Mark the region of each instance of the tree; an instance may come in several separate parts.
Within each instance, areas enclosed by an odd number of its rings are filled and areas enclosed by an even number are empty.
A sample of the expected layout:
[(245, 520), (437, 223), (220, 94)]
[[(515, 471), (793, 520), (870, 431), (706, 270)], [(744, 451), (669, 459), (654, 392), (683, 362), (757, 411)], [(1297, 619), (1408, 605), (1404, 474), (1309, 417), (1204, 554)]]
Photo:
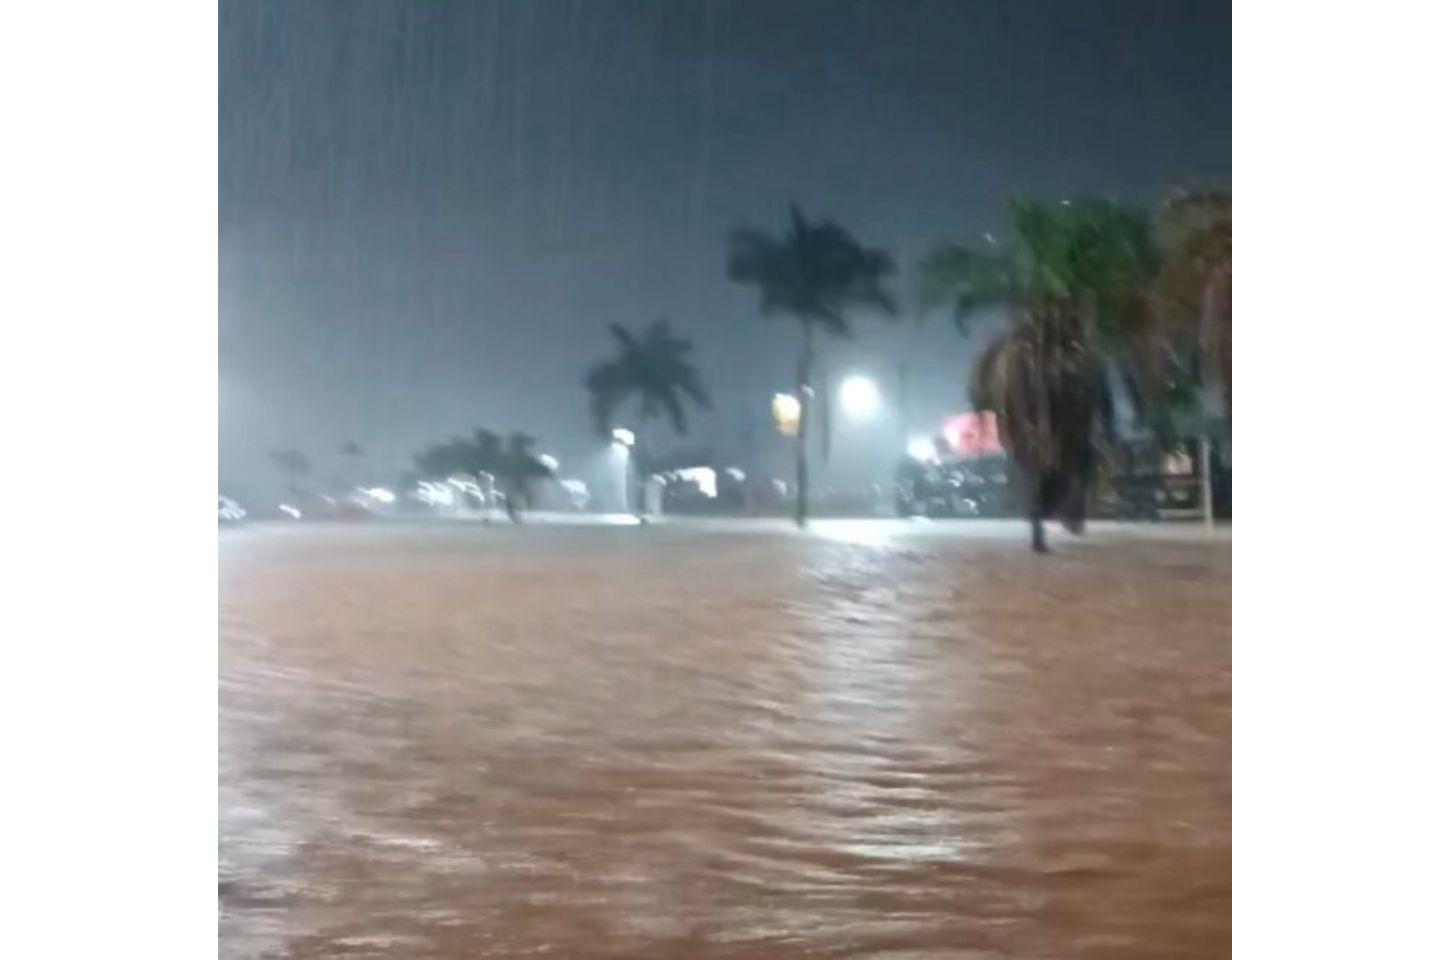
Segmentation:
[[(517, 523), (522, 521), (522, 510), (531, 500), (533, 480), (552, 475), (552, 470), (534, 453), (535, 438), (520, 432), (513, 432), (506, 441), (490, 430), (478, 428), (471, 439), (455, 438), (431, 446), (414, 459), (419, 478), (439, 480), (462, 474), (477, 479), (484, 475), (498, 482), (503, 492), (505, 509), (510, 519)], [(491, 496), (483, 494), (485, 502), (491, 502)]]
[(456, 474), (470, 474), (475, 473), (474, 465), (478, 459), (473, 445), (468, 440), (456, 437), (443, 442), (432, 445), (414, 458), (417, 472), (421, 478), (436, 480), (445, 479)]
[(1001, 438), (1025, 482), (1034, 550), (1046, 550), (1042, 521), (1057, 514), (1074, 533), (1081, 529), (1094, 468), (1097, 437), (1114, 426), (1107, 368), (1120, 360), (1126, 379), (1132, 380), (1149, 320), (1144, 291), (1156, 268), (1150, 223), (1142, 212), (1102, 200), (1050, 203), (1017, 198), (1010, 206), (1011, 233), (1003, 244), (988, 236), (979, 244), (948, 243), (937, 247), (920, 265), (920, 289), (923, 307), (949, 306), (958, 329), (967, 334), (971, 318), (992, 307), (1008, 310), (1008, 328), (997, 335), (975, 365), (970, 391), (974, 406), (996, 412)]
[(818, 335), (846, 339), (852, 335), (848, 314), (857, 308), (873, 308), (889, 316), (895, 316), (895, 303), (882, 284), (895, 268), (886, 252), (865, 247), (843, 228), (828, 219), (810, 223), (795, 204), (791, 204), (789, 229), (780, 237), (752, 228), (738, 228), (731, 234), (727, 270), (730, 280), (758, 288), (762, 316), (786, 315), (798, 322), (802, 336), (796, 371), (796, 394), (800, 407), (800, 422), (796, 438), (797, 484), (796, 522), (804, 527), (807, 514), (807, 433)]
[(534, 451), (536, 441), (532, 436), (519, 432), (513, 432), (498, 452), (494, 472), (502, 480), (505, 508), (510, 519), (516, 523), (522, 522), (521, 508), (532, 502), (532, 481), (551, 476), (553, 471), (542, 462)]
[(281, 448), (271, 452), (270, 457), (287, 480), (289, 494), (295, 499), (301, 496), (300, 481), (310, 473), (311, 467), (309, 459), (300, 451), (294, 448)]
[(674, 335), (668, 322), (662, 319), (651, 324), (640, 338), (618, 324), (608, 324), (615, 341), (615, 355), (594, 365), (586, 373), (585, 385), (589, 395), (591, 420), (598, 435), (608, 437), (622, 407), (632, 400), (636, 400), (640, 442), (646, 449), (631, 451), (631, 458), (647, 459), (649, 452), (644, 437), (651, 421), (666, 415), (676, 434), (684, 434), (688, 428), (685, 407), (687, 399), (698, 409), (709, 409), (710, 399), (702, 383), (698, 369), (689, 358), (694, 346), (688, 339)]

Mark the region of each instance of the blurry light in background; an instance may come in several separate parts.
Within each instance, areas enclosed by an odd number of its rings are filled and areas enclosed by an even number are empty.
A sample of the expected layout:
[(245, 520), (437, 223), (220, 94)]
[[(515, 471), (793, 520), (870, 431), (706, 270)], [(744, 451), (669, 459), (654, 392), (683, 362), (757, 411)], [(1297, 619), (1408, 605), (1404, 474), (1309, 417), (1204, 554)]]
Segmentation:
[(798, 398), (792, 394), (784, 393), (778, 393), (773, 396), (771, 411), (773, 418), (780, 433), (786, 436), (796, 436), (799, 430), (801, 411), (801, 406)]
[(385, 488), (375, 487), (364, 491), (377, 502), (389, 504), (394, 503), (396, 498), (393, 492)]
[(627, 448), (633, 446), (635, 442), (635, 434), (629, 429), (620, 427), (613, 429), (612, 434), (613, 441)]
[(997, 430), (995, 414), (989, 410), (954, 415), (943, 424), (941, 435), (948, 450), (957, 455), (1001, 454), (1003, 449)]
[(915, 437), (908, 443), (907, 452), (910, 457), (916, 460), (925, 462), (936, 459), (936, 449), (933, 440), (928, 437)]
[(418, 499), (433, 506), (446, 506), (451, 505), (454, 499), (454, 495), (448, 484), (429, 481), (420, 481), (417, 494)]
[(550, 471), (556, 471), (559, 466), (559, 461), (554, 457), (548, 454), (539, 454), (537, 460)]
[(813, 529), (817, 535), (840, 542), (868, 546), (882, 546), (889, 542), (893, 528), (892, 523), (873, 519), (822, 519), (814, 522)]
[(577, 510), (583, 510), (588, 506), (589, 500), (588, 488), (585, 482), (579, 479), (567, 478), (559, 481), (562, 488), (568, 494), (572, 507)]
[(713, 499), (717, 497), (718, 493), (716, 470), (707, 466), (701, 466), (678, 470), (675, 475), (682, 480), (695, 483), (703, 496)]
[(299, 509), (289, 504), (279, 504), (278, 510), (295, 520), (301, 518), (301, 513)]
[(865, 376), (856, 375), (847, 378), (842, 382), (840, 390), (840, 400), (843, 408), (848, 415), (863, 419), (872, 417), (880, 407), (881, 397), (874, 381)]

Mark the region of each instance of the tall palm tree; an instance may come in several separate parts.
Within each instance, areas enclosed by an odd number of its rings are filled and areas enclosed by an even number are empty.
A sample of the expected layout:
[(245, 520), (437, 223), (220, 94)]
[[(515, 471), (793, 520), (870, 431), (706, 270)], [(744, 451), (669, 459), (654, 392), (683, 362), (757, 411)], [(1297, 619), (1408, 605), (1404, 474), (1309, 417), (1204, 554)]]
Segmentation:
[(790, 205), (790, 225), (781, 237), (751, 228), (738, 228), (731, 234), (727, 271), (730, 280), (758, 288), (761, 311), (764, 316), (788, 315), (798, 323), (802, 336), (796, 371), (796, 396), (801, 410), (796, 439), (797, 483), (796, 522), (804, 527), (807, 514), (807, 436), (818, 335), (846, 339), (853, 335), (847, 314), (858, 308), (873, 308), (888, 316), (895, 316), (896, 304), (883, 285), (895, 266), (886, 252), (864, 246), (844, 228), (829, 220), (809, 222), (796, 205)]
[(1144, 290), (1156, 267), (1149, 220), (1141, 212), (1099, 199), (1056, 203), (1017, 199), (1010, 204), (1010, 234), (1004, 243), (989, 237), (979, 244), (946, 243), (929, 254), (920, 267), (923, 307), (948, 306), (959, 329), (965, 334), (971, 319), (989, 308), (1006, 308), (1009, 326), (994, 339), (974, 369), (970, 393), (975, 406), (996, 412), (1000, 435), (1025, 481), (1034, 550), (1046, 550), (1042, 521), (1057, 513), (1074, 532), (1081, 528), (1094, 466), (1095, 435), (1113, 427), (1107, 372), (1110, 362), (1131, 357), (1148, 324)]
[(689, 357), (694, 348), (690, 340), (673, 334), (668, 321), (661, 319), (652, 323), (640, 337), (618, 324), (609, 324), (608, 328), (615, 341), (614, 357), (591, 366), (585, 377), (593, 426), (601, 436), (608, 436), (621, 410), (632, 400), (637, 402), (638, 441), (644, 448), (631, 451), (631, 459), (647, 460), (650, 453), (645, 437), (653, 420), (665, 416), (677, 435), (687, 432), (686, 400), (701, 410), (710, 408), (710, 398), (702, 383), (699, 371)]

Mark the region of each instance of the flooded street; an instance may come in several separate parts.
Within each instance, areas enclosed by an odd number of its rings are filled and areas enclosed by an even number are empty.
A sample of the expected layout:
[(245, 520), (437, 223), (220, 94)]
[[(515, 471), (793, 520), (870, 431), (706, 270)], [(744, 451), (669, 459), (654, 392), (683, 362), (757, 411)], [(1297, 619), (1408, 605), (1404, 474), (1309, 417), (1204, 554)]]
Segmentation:
[(1028, 552), (1025, 528), (856, 522), (804, 536), (778, 528), (427, 525), (277, 526), (222, 531), (220, 547), (220, 929), (222, 957), (557, 957), (1223, 958), (1230, 955), (1230, 545), (1183, 533), (1095, 531), (1046, 558)]

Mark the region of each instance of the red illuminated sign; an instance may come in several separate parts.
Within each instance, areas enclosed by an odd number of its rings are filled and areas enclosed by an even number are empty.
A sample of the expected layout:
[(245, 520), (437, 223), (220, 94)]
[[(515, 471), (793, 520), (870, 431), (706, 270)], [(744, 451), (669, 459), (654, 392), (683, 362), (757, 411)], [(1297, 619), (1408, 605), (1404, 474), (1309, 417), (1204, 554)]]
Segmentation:
[(951, 451), (960, 456), (977, 456), (1002, 453), (1003, 449), (998, 435), (995, 415), (990, 410), (956, 415), (948, 419), (942, 428), (942, 435)]

